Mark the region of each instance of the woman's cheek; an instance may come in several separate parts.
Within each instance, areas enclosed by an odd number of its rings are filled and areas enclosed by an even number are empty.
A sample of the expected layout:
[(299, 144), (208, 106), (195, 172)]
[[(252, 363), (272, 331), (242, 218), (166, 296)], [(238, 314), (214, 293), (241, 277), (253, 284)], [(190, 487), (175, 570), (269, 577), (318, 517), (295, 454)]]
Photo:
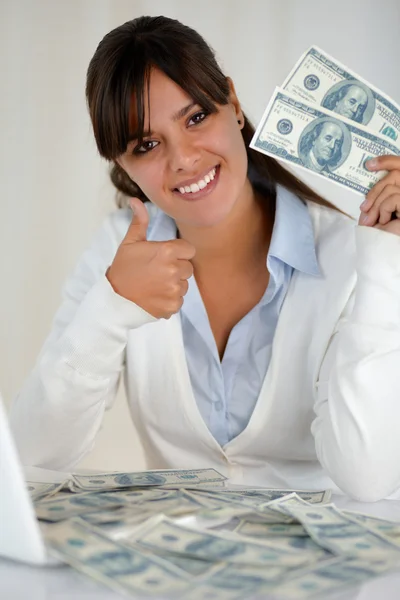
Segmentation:
[(134, 169), (132, 173), (131, 177), (136, 183), (145, 195), (150, 199), (156, 199), (160, 194), (160, 187), (161, 183), (160, 178), (160, 170), (154, 169), (145, 168), (140, 170)]

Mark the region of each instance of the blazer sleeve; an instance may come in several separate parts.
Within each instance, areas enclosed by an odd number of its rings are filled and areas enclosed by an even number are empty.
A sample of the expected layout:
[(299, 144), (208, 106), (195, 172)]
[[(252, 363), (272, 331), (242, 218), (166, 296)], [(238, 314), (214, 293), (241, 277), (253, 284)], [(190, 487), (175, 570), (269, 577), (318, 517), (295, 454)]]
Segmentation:
[(90, 247), (84, 252), (73, 273), (63, 286), (62, 303), (54, 318), (51, 331), (43, 346), (33, 369), (10, 407), (10, 422), (22, 464), (58, 470), (69, 471), (92, 449), (96, 435), (101, 425), (105, 409), (111, 406), (115, 398), (121, 373), (124, 363), (128, 331), (156, 319), (137, 305), (115, 293), (105, 275), (125, 234), (130, 221), (127, 210), (122, 209), (109, 215), (96, 235)]
[(320, 369), (315, 407), (316, 416), (311, 429), (314, 436), (318, 459), (333, 480), (343, 492), (360, 501), (372, 502), (385, 498), (400, 488), (400, 236), (368, 227), (359, 226), (355, 228), (356, 242), (356, 262), (357, 280), (355, 289), (336, 327)]

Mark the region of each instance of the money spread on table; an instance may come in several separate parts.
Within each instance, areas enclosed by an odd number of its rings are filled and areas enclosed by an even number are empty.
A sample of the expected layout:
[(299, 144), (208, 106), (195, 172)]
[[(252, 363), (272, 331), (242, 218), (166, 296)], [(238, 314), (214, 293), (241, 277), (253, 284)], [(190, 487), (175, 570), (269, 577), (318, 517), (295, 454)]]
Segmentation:
[(146, 596), (200, 599), (236, 599), (271, 593), (278, 598), (308, 599), (364, 582), (368, 579), (400, 568), (400, 524), (350, 511), (341, 511), (330, 503), (330, 490), (313, 491), (231, 487), (225, 477), (213, 469), (174, 470), (84, 475), (76, 474), (62, 484), (27, 483), (47, 545), (54, 555), (72, 567), (117, 591), (137, 598)]

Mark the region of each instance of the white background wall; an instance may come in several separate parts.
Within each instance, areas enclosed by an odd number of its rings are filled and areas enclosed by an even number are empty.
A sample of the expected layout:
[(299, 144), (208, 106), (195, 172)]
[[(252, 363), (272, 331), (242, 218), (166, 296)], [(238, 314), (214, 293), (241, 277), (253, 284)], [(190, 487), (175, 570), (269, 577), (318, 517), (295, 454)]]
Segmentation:
[[(318, 0), (200, 0), (146, 0), (0, 0), (0, 269), (0, 387), (7, 401), (11, 401), (34, 364), (41, 346), (50, 329), (53, 316), (59, 304), (62, 284), (107, 213), (114, 208), (114, 191), (108, 180), (106, 163), (97, 156), (85, 103), (84, 92), (86, 69), (98, 43), (107, 32), (128, 20), (144, 14), (169, 16), (197, 29), (213, 47), (225, 72), (233, 78), (244, 109), (254, 123), (258, 122), (275, 86), (281, 84), (298, 57), (312, 44), (316, 44), (400, 102), (400, 0), (337, 0), (333, 2)], [(143, 468), (143, 455), (127, 411), (123, 390), (120, 390), (116, 403), (108, 414), (94, 450), (80, 466), (109, 469)], [(360, 197), (301, 171), (303, 178), (339, 206), (357, 216)]]

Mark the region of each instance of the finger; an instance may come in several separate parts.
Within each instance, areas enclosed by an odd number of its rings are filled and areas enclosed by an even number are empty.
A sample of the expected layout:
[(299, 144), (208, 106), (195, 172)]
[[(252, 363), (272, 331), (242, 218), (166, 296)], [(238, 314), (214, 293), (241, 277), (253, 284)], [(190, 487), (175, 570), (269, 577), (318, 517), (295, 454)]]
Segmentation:
[(389, 154), (387, 155), (379, 156), (369, 160), (366, 163), (368, 170), (373, 171), (386, 170), (390, 171), (395, 170), (400, 170), (400, 156), (397, 156)]
[(400, 187), (396, 185), (391, 184), (387, 184), (381, 191), (375, 201), (373, 205), (370, 209), (367, 215), (367, 219), (363, 220), (363, 224), (374, 225), (379, 219), (381, 213), (381, 209), (382, 203), (386, 201), (387, 198), (400, 194)]
[(387, 197), (380, 207), (379, 224), (385, 225), (391, 221), (393, 213), (397, 215), (400, 209), (400, 192)]
[(186, 280), (190, 278), (193, 274), (194, 271), (192, 263), (188, 260), (181, 260), (183, 259), (179, 260), (179, 276), (181, 280)]
[(149, 217), (148, 212), (143, 202), (137, 198), (131, 198), (130, 203), (133, 213), (132, 220), (123, 242), (132, 243), (140, 241), (145, 241), (147, 238), (147, 230), (149, 222)]
[(400, 187), (400, 171), (392, 171), (384, 177), (371, 188), (366, 197), (366, 201), (362, 203), (361, 208), (364, 212), (368, 212), (373, 205), (376, 199), (385, 187), (389, 184), (396, 185)]
[(166, 242), (165, 243), (170, 249), (174, 257), (180, 259), (190, 260), (194, 257), (196, 252), (195, 247), (190, 244), (186, 241), (182, 239), (177, 239)]
[(189, 285), (187, 280), (182, 280), (180, 283), (180, 294), (182, 297), (185, 296), (188, 290)]

